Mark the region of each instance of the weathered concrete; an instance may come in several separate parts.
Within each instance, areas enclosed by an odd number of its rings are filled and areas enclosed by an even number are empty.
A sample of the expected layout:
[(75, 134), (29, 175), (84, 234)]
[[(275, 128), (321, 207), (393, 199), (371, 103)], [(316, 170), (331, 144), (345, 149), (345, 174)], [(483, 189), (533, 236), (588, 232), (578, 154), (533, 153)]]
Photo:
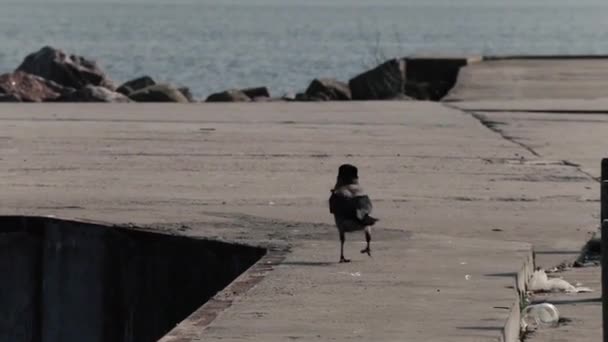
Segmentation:
[(520, 101), (514, 102), (506, 101), (476, 102), (471, 103), (467, 102), (456, 104), (457, 107), (476, 113), (494, 123), (495, 127), (505, 135), (521, 142), (545, 157), (555, 160), (567, 160), (577, 165), (583, 170), (597, 179), (600, 175), (600, 160), (605, 157), (608, 150), (608, 141), (603, 137), (608, 125), (608, 99), (598, 99), (593, 101), (552, 101), (552, 103), (544, 101)]
[[(334, 263), (336, 246), (334, 242), (307, 241), (300, 245), (279, 267), (212, 323), (200, 339), (206, 341), (283, 341), (291, 339), (310, 340), (328, 340), (332, 338), (359, 341), (383, 340), (430, 341), (493, 341), (503, 335), (504, 326), (516, 301), (511, 286), (515, 285), (510, 275), (514, 270), (513, 266), (521, 263), (529, 251), (524, 244), (430, 236), (415, 234), (408, 238), (402, 238), (397, 234), (390, 239), (383, 238), (380, 231), (372, 260), (366, 260), (357, 255), (362, 243), (345, 251), (356, 260), (347, 266)], [(483, 261), (478, 255), (487, 255)], [(383, 262), (390, 259), (399, 262)]]
[(517, 112), (562, 114), (566, 113), (587, 114), (604, 114), (608, 113), (608, 98), (598, 98), (594, 99), (525, 99), (514, 101), (508, 101), (497, 99), (480, 100), (452, 103), (448, 105), (470, 111), (485, 112)]
[[(350, 103), (275, 103), (216, 105), (0, 105), (0, 166), (3, 201), (0, 213), (63, 215), (114, 222), (130, 222), (182, 234), (261, 243), (290, 245), (292, 249), (286, 260), (208, 326), (203, 339), (251, 339), (284, 340), (289, 336), (309, 338), (375, 340), (492, 341), (502, 338), (516, 297), (514, 276), (526, 262), (526, 246), (536, 245), (538, 264), (550, 266), (577, 255), (587, 233), (595, 228), (597, 207), (595, 181), (575, 167), (534, 152), (490, 129), (470, 114), (435, 103), (388, 102)], [(360, 166), (361, 180), (374, 200), (376, 214), (382, 220), (374, 235), (375, 253), (372, 259), (357, 254), (363, 237), (347, 236), (347, 255), (355, 259), (351, 265), (338, 265), (338, 242), (326, 202), (338, 165), (346, 161)], [(191, 337), (200, 335), (202, 329), (191, 326), (182, 332)]]
[[(494, 129), (504, 136), (527, 147), (536, 153), (553, 160), (564, 160), (594, 178), (599, 178), (601, 174), (600, 162), (608, 150), (608, 144), (603, 137), (608, 125), (608, 99), (597, 99), (592, 101), (577, 100), (533, 101), (488, 101), (459, 103), (455, 105), (474, 112), (483, 120), (492, 125)], [(526, 341), (534, 342), (555, 341), (590, 341), (601, 340), (602, 335), (601, 324), (601, 270), (598, 266), (565, 270), (552, 275), (561, 277), (574, 284), (579, 283), (594, 290), (591, 294), (540, 294), (533, 297), (534, 302), (549, 302), (556, 305), (565, 322), (555, 329), (542, 329), (528, 336)], [(596, 209), (593, 216), (599, 225), (599, 184), (591, 187), (597, 192), (597, 196), (586, 200), (593, 202)], [(572, 229), (580, 229), (580, 225), (573, 225)]]

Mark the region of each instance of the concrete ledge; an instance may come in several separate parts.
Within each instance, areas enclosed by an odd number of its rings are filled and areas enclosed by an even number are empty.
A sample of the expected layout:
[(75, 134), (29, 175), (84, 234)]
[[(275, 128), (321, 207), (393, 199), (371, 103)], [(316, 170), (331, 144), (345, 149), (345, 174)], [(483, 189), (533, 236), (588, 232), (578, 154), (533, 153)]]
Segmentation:
[[(571, 228), (584, 226), (596, 205), (585, 200), (597, 195), (574, 168), (560, 164), (542, 164), (518, 145), (509, 143), (470, 116), (437, 103), (392, 101), (371, 103), (182, 105), (3, 105), (1, 138), (6, 147), (2, 156), (4, 212), (86, 217), (115, 222), (129, 222), (167, 232), (238, 241), (295, 243), (292, 251), (264, 277), (242, 275), (233, 286), (244, 295), (229, 297), (229, 288), (215, 295), (209, 304), (184, 320), (167, 338), (194, 339), (204, 331), (204, 341), (285, 341), (289, 335), (304, 340), (334, 339), (366, 341), (445, 341), (456, 342), (513, 340), (518, 334), (519, 294), (529, 266), (521, 268), (532, 246), (512, 241), (534, 242), (540, 250), (571, 250), (582, 233)], [(345, 266), (336, 264), (337, 238), (324, 201), (337, 167), (344, 159), (359, 166), (375, 201), (383, 226), (374, 233), (375, 258), (359, 256), (361, 236), (348, 239), (347, 252), (357, 261)], [(547, 154), (547, 158), (566, 160), (565, 151), (574, 151), (558, 145), (561, 154)], [(545, 259), (557, 263), (562, 255), (538, 256), (539, 264)]]
[(482, 57), (482, 61), (488, 61), (511, 60), (577, 60), (600, 59), (608, 59), (608, 55), (599, 54), (601, 55), (517, 55), (495, 56), (486, 56)]
[(521, 322), (521, 306), (524, 300), (525, 300), (527, 288), (535, 267), (535, 259), (533, 249), (531, 249), (526, 257), (522, 266), (516, 276), (515, 283), (516, 283), (517, 297), (511, 308), (510, 313), (503, 330), (503, 342), (516, 342), (520, 340)]
[(493, 57), (483, 57), (483, 62), (471, 64), (461, 68), (454, 86), (442, 100), (448, 101), (504, 100), (509, 99), (518, 101), (536, 99), (594, 99), (608, 96), (608, 83), (607, 79), (608, 61), (608, 56), (509, 56)]
[(477, 63), (482, 61), (486, 58), (483, 56), (454, 56), (444, 55), (446, 56), (440, 55), (412, 55), (405, 58), (406, 61), (432, 61), (450, 63), (458, 63), (464, 65), (468, 64)]
[(270, 249), (264, 257), (248, 270), (243, 273), (228, 286), (217, 294), (157, 342), (176, 342), (199, 341), (204, 340), (204, 336), (205, 328), (222, 313), (221, 312), (230, 307), (235, 299), (241, 296), (256, 285), (270, 272), (279, 264), (284, 260), (288, 250), (278, 250)]

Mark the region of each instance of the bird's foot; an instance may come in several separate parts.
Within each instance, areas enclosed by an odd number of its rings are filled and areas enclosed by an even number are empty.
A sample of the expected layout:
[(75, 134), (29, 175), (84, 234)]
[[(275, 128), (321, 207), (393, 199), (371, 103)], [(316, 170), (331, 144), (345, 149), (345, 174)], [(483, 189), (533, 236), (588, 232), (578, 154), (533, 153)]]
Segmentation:
[(348, 259), (347, 259), (343, 257), (341, 257), (340, 262), (341, 263), (348, 263), (352, 260)]
[(364, 253), (369, 254), (367, 255), (371, 257), (371, 249), (368, 247), (362, 250), (361, 251), (362, 254), (366, 254)]

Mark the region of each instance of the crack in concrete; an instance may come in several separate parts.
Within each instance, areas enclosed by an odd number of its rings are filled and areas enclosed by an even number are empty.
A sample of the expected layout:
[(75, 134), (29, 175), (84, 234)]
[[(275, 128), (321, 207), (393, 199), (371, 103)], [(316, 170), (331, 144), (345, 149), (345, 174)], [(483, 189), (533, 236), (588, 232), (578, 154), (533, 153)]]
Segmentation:
[(517, 140), (513, 137), (508, 135), (503, 131), (496, 127), (507, 123), (496, 121), (490, 120), (482, 114), (478, 113), (474, 111), (463, 109), (447, 103), (442, 103), (443, 106), (450, 109), (456, 110), (471, 116), (480, 122), (484, 126), (490, 130), (500, 135), (504, 139), (521, 147), (525, 149), (532, 154), (537, 157), (541, 157), (542, 156), (531, 147)]
[(563, 160), (564, 165), (569, 166), (574, 168), (579, 172), (583, 174), (588, 178), (591, 180), (598, 182), (598, 183), (601, 182), (601, 177), (596, 177), (592, 175), (592, 174), (588, 172), (583, 170), (581, 165), (571, 162), (567, 160)]
[(492, 131), (500, 135), (504, 139), (518, 145), (537, 157), (541, 157), (542, 156), (531, 147), (518, 140), (514, 137), (508, 135), (502, 130), (497, 127), (497, 126), (506, 124), (501, 122), (490, 120), (482, 114), (474, 112), (464, 111), (469, 114), (476, 119), (483, 125)]
[[(445, 107), (459, 111), (470, 115), (477, 120), (483, 125), (495, 133), (500, 134), (502, 138), (522, 147), (537, 157), (542, 157), (542, 155), (529, 146), (522, 142), (517, 140), (517, 138), (508, 135), (502, 130), (496, 127), (500, 125), (505, 125), (508, 123), (488, 119), (486, 116), (474, 110), (463, 109), (447, 103), (442, 103)], [(583, 170), (581, 165), (567, 160), (561, 160), (563, 165), (573, 167), (579, 172), (585, 175), (588, 179), (600, 182), (599, 178), (594, 176), (588, 172)], [(548, 113), (559, 114), (559, 111), (542, 111), (542, 113)], [(502, 110), (499, 112), (510, 112), (508, 111)], [(532, 112), (530, 111), (520, 111), (523, 112)], [(570, 114), (573, 111), (569, 111)], [(488, 110), (483, 110), (489, 112)], [(599, 112), (595, 114), (600, 114)]]
[[(490, 120), (484, 115), (473, 110), (467, 110), (448, 104), (442, 104), (448, 108), (456, 110), (469, 115), (476, 119), (484, 126), (494, 132), (501, 135), (502, 138), (518, 145), (524, 148), (537, 157), (542, 157), (540, 153), (536, 152), (534, 149), (518, 140), (514, 137), (508, 135), (496, 126), (505, 125), (509, 123)], [(601, 179), (582, 169), (582, 166), (578, 164), (562, 158), (561, 165), (562, 165), (574, 168), (579, 173), (585, 175), (585, 178), (597, 182), (601, 182)], [(543, 111), (543, 113), (562, 114), (557, 111), (550, 111), (552, 112)], [(586, 253), (584, 247), (580, 252), (579, 258)], [(522, 342), (526, 337), (527, 336), (522, 336)], [(508, 111), (502, 110), (499, 112), (510, 112)], [(568, 261), (564, 261), (562, 264), (568, 263)], [(603, 113), (593, 113), (596, 114), (605, 114)], [(531, 112), (529, 111), (521, 111), (524, 112)], [(590, 242), (587, 242), (586, 246)]]

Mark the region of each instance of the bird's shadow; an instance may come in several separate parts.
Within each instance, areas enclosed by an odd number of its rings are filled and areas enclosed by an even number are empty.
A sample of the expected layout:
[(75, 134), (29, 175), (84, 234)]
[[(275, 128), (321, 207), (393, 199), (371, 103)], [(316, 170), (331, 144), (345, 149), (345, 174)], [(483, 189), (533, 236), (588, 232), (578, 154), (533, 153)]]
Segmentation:
[(337, 262), (324, 262), (304, 261), (289, 261), (285, 262), (282, 262), (281, 265), (294, 266), (329, 266), (334, 265), (339, 263)]
[(292, 266), (304, 266), (319, 267), (328, 266), (356, 264), (357, 263), (361, 261), (359, 260), (352, 260), (346, 263), (342, 263), (338, 261), (332, 262), (310, 261), (289, 261), (283, 262), (279, 265)]

